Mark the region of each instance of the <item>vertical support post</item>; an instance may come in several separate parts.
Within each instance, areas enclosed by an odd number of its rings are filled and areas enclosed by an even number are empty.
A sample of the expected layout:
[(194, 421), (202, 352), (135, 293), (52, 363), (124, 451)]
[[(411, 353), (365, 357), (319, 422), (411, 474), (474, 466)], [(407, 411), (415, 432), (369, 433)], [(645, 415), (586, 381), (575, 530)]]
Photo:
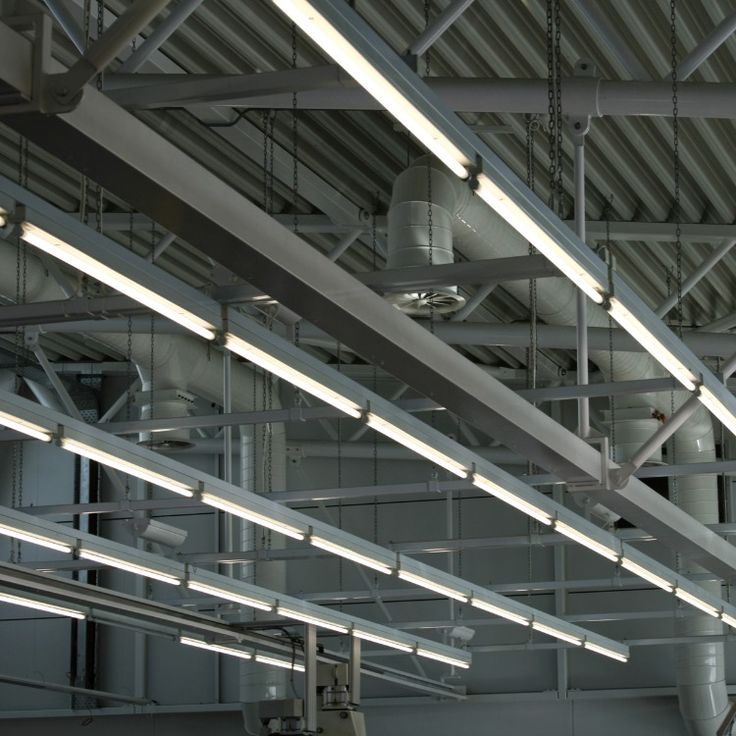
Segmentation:
[[(230, 351), (224, 351), (223, 356), (223, 413), (228, 414), (232, 413), (232, 368), (231, 355)], [(232, 425), (227, 424), (223, 429), (223, 480), (232, 484)]]
[(306, 624), (305, 629), (305, 637), (304, 641), (305, 659), (304, 700), (305, 729), (307, 733), (317, 734), (317, 636), (316, 627), (312, 624)]
[(351, 635), (351, 645), (349, 665), (349, 691), (350, 703), (356, 707), (360, 705), (361, 699), (361, 640), (357, 637)]
[[(555, 545), (553, 552), (554, 578), (556, 584), (554, 594), (555, 616), (564, 617), (566, 610), (566, 599), (565, 586), (560, 584), (565, 582), (566, 552), (566, 545)], [(557, 687), (559, 700), (566, 700), (568, 696), (568, 650), (563, 647), (556, 650)], [(553, 487), (553, 496), (558, 503), (563, 503), (563, 497), (562, 486), (557, 485)]]
[[(577, 291), (577, 380), (579, 385), (587, 385), (589, 381), (588, 362), (588, 310), (587, 297), (581, 289)], [(575, 227), (576, 233), (581, 240), (585, 241), (585, 160), (584, 135), (575, 139), (575, 166), (574, 170), (575, 182)], [(590, 430), (590, 419), (589, 400), (588, 396), (578, 397), (578, 431), (581, 437), (588, 437)]]

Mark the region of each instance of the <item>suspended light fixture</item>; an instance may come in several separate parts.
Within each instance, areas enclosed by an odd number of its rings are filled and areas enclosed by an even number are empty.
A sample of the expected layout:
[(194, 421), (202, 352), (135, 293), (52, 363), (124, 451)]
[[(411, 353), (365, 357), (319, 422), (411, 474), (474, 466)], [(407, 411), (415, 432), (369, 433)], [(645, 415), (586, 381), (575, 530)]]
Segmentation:
[(180, 580), (173, 575), (127, 560), (108, 554), (85, 548), (79, 549), (79, 557), (88, 560), (153, 579), (171, 585), (179, 585)]
[(27, 608), (79, 620), (83, 620), (87, 617), (83, 612), (74, 609), (46, 603), (23, 597), (0, 592), (0, 602)]

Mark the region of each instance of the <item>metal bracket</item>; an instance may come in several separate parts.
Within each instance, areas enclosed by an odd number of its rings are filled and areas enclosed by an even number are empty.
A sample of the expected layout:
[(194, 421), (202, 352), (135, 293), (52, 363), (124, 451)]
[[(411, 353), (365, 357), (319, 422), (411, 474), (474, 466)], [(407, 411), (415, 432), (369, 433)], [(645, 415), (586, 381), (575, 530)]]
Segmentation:
[(568, 491), (572, 493), (585, 493), (618, 490), (624, 486), (629, 477), (622, 468), (610, 466), (609, 453), (609, 438), (604, 435), (592, 435), (583, 439), (589, 444), (599, 448), (601, 463), (600, 481), (592, 478), (587, 478), (576, 480), (571, 480), (567, 482)]
[(476, 154), (475, 161), (476, 162), (469, 167), (469, 172), (468, 184), (471, 190), (474, 192), (478, 189), (479, 185), (478, 178), (483, 172), (483, 160), (480, 155)]
[[(590, 116), (572, 116), (567, 119), (574, 141), (578, 145), (582, 144), (585, 137), (590, 130), (591, 120)], [(589, 78), (596, 78), (600, 75), (597, 66), (591, 61), (587, 59), (581, 59), (576, 62), (573, 74), (576, 77)]]

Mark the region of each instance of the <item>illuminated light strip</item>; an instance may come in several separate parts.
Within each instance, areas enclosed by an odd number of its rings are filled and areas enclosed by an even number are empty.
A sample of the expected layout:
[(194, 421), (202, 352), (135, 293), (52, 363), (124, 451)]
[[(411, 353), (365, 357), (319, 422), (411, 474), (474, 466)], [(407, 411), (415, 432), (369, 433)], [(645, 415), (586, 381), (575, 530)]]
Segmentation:
[(246, 507), (223, 499), (209, 492), (204, 492), (201, 497), (202, 502), (218, 509), (240, 517), (259, 525), (263, 526), (297, 540), (301, 540), (305, 539), (306, 533), (297, 528), (286, 523), (270, 517), (258, 512), (252, 511)]
[(81, 548), (79, 551), (80, 558), (110, 566), (125, 571), (151, 578), (164, 583), (172, 585), (179, 585), (180, 581), (176, 576), (164, 573), (149, 567), (128, 561), (103, 553), (92, 550)]
[(736, 417), (706, 386), (701, 386), (699, 390), (698, 398), (705, 407), (733, 434), (736, 435)]
[(207, 340), (214, 340), (216, 336), (215, 327), (187, 310), (127, 277), (50, 233), (28, 222), (21, 224), (21, 237), (24, 241), (105, 284), (115, 290), (129, 297)]
[(5, 411), (0, 411), (0, 424), (8, 428), (44, 442), (50, 442), (53, 438), (52, 433), (40, 426), (21, 418), (15, 416)]
[(421, 648), (417, 648), (417, 655), (464, 669), (468, 669), (470, 666), (468, 662), (463, 660), (457, 659), (434, 651), (429, 649)]
[(366, 418), (366, 422), (371, 428), (413, 451), (431, 462), (444, 468), (460, 478), (467, 478), (469, 474), (468, 470), (460, 463), (447, 455), (396, 426), (387, 420), (369, 411)]
[(497, 498), (503, 502), (511, 506), (546, 525), (551, 525), (553, 518), (551, 515), (534, 505), (518, 497), (510, 491), (504, 488), (497, 483), (479, 474), (474, 474), (472, 478), (473, 485)]
[(718, 618), (720, 615), (720, 610), (714, 606), (704, 601), (695, 595), (679, 587), (675, 588), (675, 596), (681, 600), (713, 617)]
[(504, 618), (521, 625), (528, 626), (531, 620), (531, 617), (527, 617), (507, 610), (499, 606), (475, 597), (471, 601), (472, 606), (484, 611)]
[(328, 620), (279, 605), (277, 608), (277, 613), (282, 616), (300, 621), (304, 623), (310, 624), (339, 633), (346, 634), (350, 630), (347, 626), (333, 622)]
[(469, 602), (469, 595), (422, 576), (400, 569), (398, 573), (399, 578), (429, 590), (448, 597), (463, 603)]
[(584, 648), (596, 653), (624, 663), (629, 662), (629, 657), (620, 653), (586, 640), (584, 643)]
[(53, 550), (66, 553), (71, 553), (73, 549), (72, 545), (54, 540), (39, 534), (17, 529), (4, 523), (0, 523), (0, 534), (7, 536)]
[(232, 352), (258, 365), (266, 370), (300, 388), (350, 416), (356, 418), (361, 418), (363, 411), (359, 405), (265, 351), (251, 344), (242, 338), (228, 331), (225, 335), (225, 347)]
[(352, 45), (339, 31), (306, 0), (273, 0), (276, 5), (319, 46), (376, 99), (429, 150), (460, 178), (466, 178), (469, 172), (463, 163), (465, 157), (432, 122), (427, 116), (422, 113), (361, 54)]
[(583, 643), (583, 639), (574, 635), (565, 632), (561, 630), (535, 620), (532, 620), (532, 627), (536, 630), (547, 635), (575, 645), (580, 647)]
[(619, 552), (598, 541), (556, 518), (554, 526), (555, 530), (572, 540), (613, 562), (617, 562), (621, 556)]
[(698, 384), (698, 377), (661, 343), (659, 339), (614, 296), (610, 300), (608, 311), (611, 317), (623, 328), (656, 360), (667, 370), (689, 391), (694, 391)]
[(298, 672), (305, 672), (305, 667), (301, 664), (287, 660), (265, 655), (256, 653), (255, 657), (255, 661), (260, 663), (272, 665), (277, 667), (295, 671)]
[(249, 607), (259, 610), (269, 612), (274, 609), (274, 605), (270, 604), (263, 600), (256, 599), (207, 584), (201, 583), (194, 580), (187, 580), (186, 584), (188, 589), (208, 595), (220, 598)]
[(620, 564), (623, 568), (669, 593), (674, 592), (675, 584), (650, 571), (638, 563), (632, 561), (624, 556), (620, 561)]
[(727, 625), (732, 628), (736, 628), (736, 617), (729, 615), (731, 614), (723, 613), (721, 616), (722, 621)]
[(0, 593), (0, 602), (11, 604), (48, 613), (73, 618), (79, 620), (84, 620), (87, 616), (80, 611), (60, 606), (45, 603), (26, 598), (4, 593)]
[(318, 536), (311, 535), (309, 540), (312, 545), (319, 548), (337, 555), (361, 565), (368, 567), (384, 574), (390, 575), (393, 571), (389, 566), (382, 562), (344, 546)]
[(193, 490), (185, 484), (153, 471), (147, 469), (132, 462), (124, 460), (104, 451), (98, 449), (80, 441), (62, 436), (60, 440), (61, 447), (74, 453), (156, 485), (186, 497), (194, 496)]
[(217, 653), (235, 657), (246, 660), (250, 660), (254, 657), (251, 653), (241, 650), (222, 645), (215, 644), (211, 644), (205, 641), (188, 637), (182, 636), (178, 639), (180, 643), (189, 646)]
[(407, 653), (413, 653), (414, 647), (404, 643), (381, 636), (369, 632), (354, 628), (352, 631), (353, 636), (366, 641), (398, 650)]

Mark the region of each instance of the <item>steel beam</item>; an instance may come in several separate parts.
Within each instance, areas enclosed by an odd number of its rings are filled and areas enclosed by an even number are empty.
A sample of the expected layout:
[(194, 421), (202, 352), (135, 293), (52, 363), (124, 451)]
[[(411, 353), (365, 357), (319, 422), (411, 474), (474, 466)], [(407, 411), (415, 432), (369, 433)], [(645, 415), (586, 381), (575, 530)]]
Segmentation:
[(452, 0), (446, 9), (431, 23), (427, 27), (417, 39), (410, 46), (408, 52), (410, 55), (419, 56), (425, 53), (452, 25), (475, 0)]
[[(685, 80), (693, 73), (730, 37), (736, 32), (736, 12), (727, 16), (681, 60), (677, 66), (677, 76), (678, 82)], [(667, 75), (666, 80), (671, 75)]]
[[(610, 234), (610, 238), (615, 241), (670, 242), (676, 242), (675, 229), (673, 223), (612, 221), (599, 220), (586, 222), (587, 239), (600, 241), (607, 239), (607, 227)], [(736, 238), (736, 224), (684, 223), (681, 226), (681, 242), (700, 242), (719, 241)]]
[(45, 4), (48, 8), (54, 18), (72, 42), (80, 54), (84, 53), (86, 45), (83, 30), (72, 13), (65, 0), (44, 0)]

